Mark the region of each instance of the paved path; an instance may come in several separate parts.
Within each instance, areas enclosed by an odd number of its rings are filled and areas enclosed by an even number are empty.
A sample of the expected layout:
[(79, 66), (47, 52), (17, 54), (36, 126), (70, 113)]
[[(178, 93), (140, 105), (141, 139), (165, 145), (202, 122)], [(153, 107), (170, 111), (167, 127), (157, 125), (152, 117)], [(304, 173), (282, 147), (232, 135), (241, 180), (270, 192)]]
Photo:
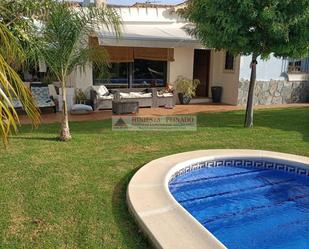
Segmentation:
[[(220, 105), (208, 104), (203, 105), (201, 104), (194, 104), (190, 105), (176, 105), (175, 109), (155, 108), (140, 108), (140, 112), (136, 115), (141, 116), (157, 116), (168, 115), (187, 114), (204, 113), (217, 112), (221, 112), (233, 110), (240, 110), (245, 108), (242, 106), (237, 106), (218, 104)], [(113, 116), (111, 110), (106, 110), (102, 111), (96, 111), (90, 114), (86, 115), (70, 115), (69, 120), (72, 121), (78, 121), (101, 120), (109, 119)], [(59, 122), (61, 117), (61, 113), (44, 113), (41, 115), (42, 123), (52, 123)], [(283, 108), (294, 107), (305, 107), (309, 108), (309, 103), (307, 104), (287, 104), (283, 105), (255, 106), (255, 109)], [(30, 123), (29, 119), (25, 115), (21, 115), (20, 120), (22, 124), (26, 124)]]

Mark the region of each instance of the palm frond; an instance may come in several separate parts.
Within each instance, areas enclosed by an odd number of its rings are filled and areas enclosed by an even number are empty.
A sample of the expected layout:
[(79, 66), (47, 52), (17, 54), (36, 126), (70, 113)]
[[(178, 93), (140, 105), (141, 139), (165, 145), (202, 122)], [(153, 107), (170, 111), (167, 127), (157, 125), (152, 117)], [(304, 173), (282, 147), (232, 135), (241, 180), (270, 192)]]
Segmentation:
[(85, 66), (90, 60), (97, 64), (98, 63), (104, 64), (108, 63), (106, 50), (96, 47), (89, 47), (89, 38), (99, 27), (105, 27), (113, 31), (118, 37), (121, 32), (120, 28), (121, 24), (118, 14), (112, 9), (105, 7), (99, 8), (95, 7), (83, 8), (71, 8), (67, 5), (62, 3), (54, 7), (44, 26), (41, 42), (38, 43), (40, 47), (41, 55), (53, 72), (55, 74), (60, 78), (60, 75), (64, 73), (67, 75), (71, 73), (76, 66)]
[(22, 104), (25, 111), (36, 127), (39, 123), (39, 112), (33, 99), (30, 91), (12, 67), (11, 65), (17, 65), (23, 62), (25, 56), (21, 47), (16, 39), (4, 24), (0, 23), (0, 38), (1, 42), (0, 47), (0, 118), (0, 135), (5, 145), (7, 144), (10, 132), (17, 132), (17, 124), (19, 123), (18, 116), (12, 104), (14, 98), (18, 99)]

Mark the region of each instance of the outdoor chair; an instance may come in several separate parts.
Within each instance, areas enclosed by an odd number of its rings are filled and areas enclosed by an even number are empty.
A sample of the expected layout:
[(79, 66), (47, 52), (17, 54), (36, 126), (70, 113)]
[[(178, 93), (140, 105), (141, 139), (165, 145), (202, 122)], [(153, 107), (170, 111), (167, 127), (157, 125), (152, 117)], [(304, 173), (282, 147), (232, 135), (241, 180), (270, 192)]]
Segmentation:
[(51, 95), (49, 91), (49, 87), (47, 85), (41, 84), (31, 84), (30, 87), (32, 94), (36, 102), (38, 107), (41, 109), (48, 109), (52, 108), (55, 113), (56, 113), (56, 106), (52, 96)]

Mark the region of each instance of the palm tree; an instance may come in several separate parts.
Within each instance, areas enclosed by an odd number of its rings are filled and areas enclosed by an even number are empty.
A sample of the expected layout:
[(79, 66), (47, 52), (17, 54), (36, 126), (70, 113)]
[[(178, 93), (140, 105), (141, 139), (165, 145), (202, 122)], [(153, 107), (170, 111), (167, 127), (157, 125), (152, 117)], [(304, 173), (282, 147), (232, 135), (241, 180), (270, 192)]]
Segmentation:
[(23, 33), (20, 27), (15, 27), (14, 31), (9, 27), (12, 27), (17, 19), (10, 22), (6, 23), (4, 18), (5, 14), (10, 15), (14, 15), (6, 7), (6, 2), (2, 1), (0, 4), (1, 21), (0, 22), (0, 92), (0, 136), (3, 141), (4, 145), (7, 145), (9, 135), (13, 132), (16, 132), (19, 121), (17, 113), (13, 105), (13, 100), (18, 99), (22, 104), (25, 111), (31, 119), (33, 124), (37, 126), (40, 120), (39, 116), (39, 112), (33, 99), (30, 90), (29, 90), (16, 72), (15, 69), (21, 66), (25, 61), (25, 52), (16, 36), (17, 33)]
[(66, 99), (66, 79), (77, 66), (83, 68), (90, 60), (96, 63), (106, 63), (106, 53), (101, 49), (88, 47), (90, 37), (94, 33), (97, 28), (104, 26), (118, 35), (120, 34), (120, 19), (114, 10), (105, 6), (99, 7), (92, 6), (81, 8), (72, 8), (69, 4), (57, 2), (50, 11), (42, 27), (42, 31), (38, 36), (37, 47), (41, 58), (45, 60), (46, 64), (61, 84), (62, 92), (62, 100), (63, 105), (60, 136), (60, 141), (68, 141), (71, 137), (68, 120), (68, 111)]

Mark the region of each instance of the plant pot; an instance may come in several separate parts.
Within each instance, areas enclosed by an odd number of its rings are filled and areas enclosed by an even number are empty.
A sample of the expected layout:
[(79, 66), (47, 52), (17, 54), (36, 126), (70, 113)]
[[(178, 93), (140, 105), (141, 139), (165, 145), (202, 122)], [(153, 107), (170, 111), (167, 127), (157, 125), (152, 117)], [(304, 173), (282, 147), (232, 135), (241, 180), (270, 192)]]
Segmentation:
[(212, 88), (211, 86), (212, 96), (213, 103), (219, 103), (221, 102), (222, 92), (222, 87), (218, 86), (213, 86)]
[(182, 93), (178, 93), (179, 100), (181, 104), (189, 104), (191, 100), (191, 97), (189, 97), (185, 95)]

